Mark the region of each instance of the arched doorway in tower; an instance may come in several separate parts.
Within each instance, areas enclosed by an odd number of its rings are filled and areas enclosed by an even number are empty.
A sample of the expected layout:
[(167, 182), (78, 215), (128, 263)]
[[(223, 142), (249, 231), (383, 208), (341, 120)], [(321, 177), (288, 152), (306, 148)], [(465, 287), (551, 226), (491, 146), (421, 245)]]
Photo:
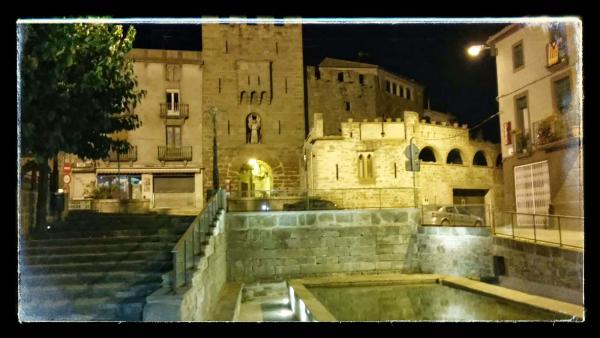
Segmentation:
[(243, 164), (240, 170), (239, 177), (241, 197), (269, 197), (273, 184), (272, 168), (264, 161), (254, 159), (250, 159), (249, 161)]

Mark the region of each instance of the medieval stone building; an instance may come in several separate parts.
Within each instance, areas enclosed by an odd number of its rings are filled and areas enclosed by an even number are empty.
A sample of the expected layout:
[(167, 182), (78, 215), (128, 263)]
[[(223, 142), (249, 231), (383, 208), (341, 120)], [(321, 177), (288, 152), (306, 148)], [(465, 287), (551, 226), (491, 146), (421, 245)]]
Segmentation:
[[(239, 199), (272, 196), (277, 193), (296, 194), (307, 186), (304, 168), (308, 165), (303, 146), (309, 131), (317, 127), (312, 117), (319, 113), (322, 135), (340, 137), (348, 140), (334, 144), (341, 150), (359, 134), (349, 135), (348, 118), (355, 121), (405, 118), (405, 111), (415, 112), (417, 120), (454, 122), (452, 116), (424, 108), (424, 87), (413, 80), (394, 74), (375, 65), (329, 58), (324, 59), (318, 66), (304, 67), (301, 25), (260, 25), (214, 24), (202, 26), (202, 51), (153, 50), (135, 49), (129, 54), (134, 61), (140, 88), (147, 90), (147, 95), (136, 109), (142, 123), (141, 128), (116, 137), (127, 138), (134, 148), (127, 154), (113, 155), (103, 161), (86, 161), (67, 155), (61, 158), (65, 165), (72, 168), (71, 179), (64, 187), (69, 190), (72, 208), (89, 208), (91, 195), (98, 199), (98, 189), (117, 186), (101, 198), (128, 199), (127, 211), (167, 208), (197, 210), (202, 208), (208, 191), (214, 187), (213, 158), (217, 154), (219, 185), (230, 191), (230, 197)], [(494, 164), (494, 151), (487, 151), (487, 163)], [(380, 151), (378, 141), (366, 147), (373, 151)], [(460, 137), (457, 142), (468, 144), (468, 137)], [(327, 167), (327, 173), (317, 174), (324, 177), (334, 172)], [(393, 123), (386, 122), (384, 127), (394, 129)], [(461, 172), (460, 177), (467, 178), (470, 174)]]

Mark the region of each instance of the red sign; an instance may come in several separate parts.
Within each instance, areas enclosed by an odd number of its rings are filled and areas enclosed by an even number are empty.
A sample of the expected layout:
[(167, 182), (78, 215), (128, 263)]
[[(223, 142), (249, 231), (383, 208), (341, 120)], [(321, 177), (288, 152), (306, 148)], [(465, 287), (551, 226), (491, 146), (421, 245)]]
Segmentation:
[(504, 123), (505, 139), (505, 145), (509, 145), (512, 144), (511, 135), (511, 121), (509, 121)]
[(64, 174), (69, 174), (71, 172), (72, 168), (70, 164), (64, 164), (63, 166), (63, 170)]

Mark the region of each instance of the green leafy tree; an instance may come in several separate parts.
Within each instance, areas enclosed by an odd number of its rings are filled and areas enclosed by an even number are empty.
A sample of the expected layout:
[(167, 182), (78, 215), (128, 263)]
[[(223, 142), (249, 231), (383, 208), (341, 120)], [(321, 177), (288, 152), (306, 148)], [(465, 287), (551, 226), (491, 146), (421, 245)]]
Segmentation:
[(32, 154), (40, 174), (36, 215), (37, 228), (45, 223), (48, 180), (48, 161), (62, 151), (75, 154), (81, 158), (97, 159), (106, 157), (111, 149), (124, 153), (130, 146), (126, 140), (117, 140), (113, 136), (116, 132), (135, 129), (141, 125), (134, 109), (146, 93), (138, 88), (132, 60), (125, 55), (131, 50), (136, 31), (131, 27), (125, 32), (121, 25), (96, 24), (62, 24), (57, 25), (28, 25), (21, 27), (22, 51), (21, 64), (21, 138), (23, 151)]

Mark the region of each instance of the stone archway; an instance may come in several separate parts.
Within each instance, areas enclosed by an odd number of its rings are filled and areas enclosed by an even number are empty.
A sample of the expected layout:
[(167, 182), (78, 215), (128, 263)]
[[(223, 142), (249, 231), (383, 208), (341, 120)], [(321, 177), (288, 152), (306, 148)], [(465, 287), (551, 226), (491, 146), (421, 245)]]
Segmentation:
[(273, 171), (267, 163), (263, 161), (254, 159), (251, 159), (242, 165), (239, 171), (238, 177), (239, 185), (239, 189), (241, 197), (268, 197), (273, 189)]

